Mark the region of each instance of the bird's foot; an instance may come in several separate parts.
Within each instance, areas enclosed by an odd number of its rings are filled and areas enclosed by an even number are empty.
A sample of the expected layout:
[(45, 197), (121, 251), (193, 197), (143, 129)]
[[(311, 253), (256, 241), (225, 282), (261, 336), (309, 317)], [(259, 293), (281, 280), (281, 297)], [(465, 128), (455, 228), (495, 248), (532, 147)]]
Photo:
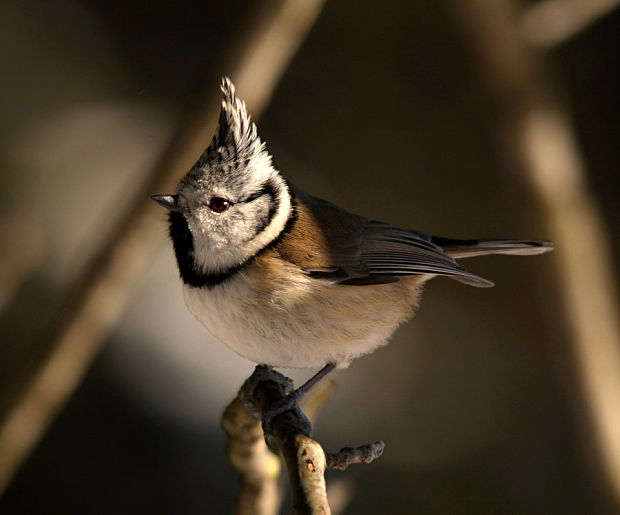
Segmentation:
[[(296, 390), (291, 379), (265, 365), (258, 365), (252, 375), (247, 379), (242, 388), (245, 406), (262, 424), (263, 431), (267, 437), (272, 433), (273, 422), (276, 417), (288, 411), (294, 411), (309, 436), (312, 426), (309, 420), (297, 404), (301, 399), (314, 385), (335, 368), (335, 364), (328, 364)], [(254, 399), (254, 394), (258, 384), (264, 381), (276, 382), (283, 389), (285, 396), (279, 399), (265, 410), (258, 409)]]
[(295, 390), (274, 404), (263, 414), (261, 419), (263, 432), (266, 436), (270, 436), (272, 434), (273, 422), (276, 417), (288, 411), (293, 411), (296, 415), (301, 423), (303, 428), (309, 436), (312, 430), (312, 424), (308, 418), (301, 409), (298, 403), (304, 393), (297, 390)]
[[(272, 434), (273, 422), (276, 417), (288, 411), (294, 411), (309, 435), (312, 427), (310, 422), (297, 403), (306, 391), (295, 390), (294, 385), (291, 379), (278, 372), (266, 365), (258, 365), (251, 376), (247, 379), (242, 388), (244, 403), (246, 409), (261, 421), (264, 434), (269, 437)], [(286, 395), (264, 410), (262, 410), (257, 406), (254, 398), (256, 389), (260, 383), (265, 381), (271, 381), (277, 383)]]
[(271, 381), (279, 384), (286, 394), (288, 394), (294, 391), (294, 385), (291, 379), (278, 372), (268, 365), (257, 365), (252, 375), (243, 383), (241, 390), (243, 394), (243, 401), (246, 408), (251, 413), (259, 420), (263, 419), (262, 411), (257, 405), (254, 399), (256, 389), (261, 382)]

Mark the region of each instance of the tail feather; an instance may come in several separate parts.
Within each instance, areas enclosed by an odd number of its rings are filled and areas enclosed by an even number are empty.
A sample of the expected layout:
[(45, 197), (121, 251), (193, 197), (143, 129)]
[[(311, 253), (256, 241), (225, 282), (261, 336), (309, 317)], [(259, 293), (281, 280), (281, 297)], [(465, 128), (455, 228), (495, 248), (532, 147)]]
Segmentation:
[(439, 246), (450, 256), (456, 259), (486, 255), (496, 254), (517, 255), (532, 255), (541, 254), (553, 250), (553, 243), (549, 241), (545, 241), (514, 239), (490, 239), (468, 240), (460, 240), (438, 237), (432, 237), (431, 241)]

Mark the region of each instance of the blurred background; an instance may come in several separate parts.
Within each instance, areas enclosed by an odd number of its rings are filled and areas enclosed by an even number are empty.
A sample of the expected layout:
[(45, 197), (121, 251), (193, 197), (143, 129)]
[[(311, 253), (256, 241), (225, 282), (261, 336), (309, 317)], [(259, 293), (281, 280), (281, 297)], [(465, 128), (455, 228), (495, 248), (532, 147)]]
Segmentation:
[[(493, 71), (493, 52), (510, 51), (508, 43), (478, 36), (498, 20), (474, 17), (463, 2), (394, 1), (384, 4), (340, 0), (327, 3), (274, 87), (257, 125), (280, 170), (304, 189), (355, 212), (433, 234), (458, 238), (511, 236), (568, 241), (585, 252), (585, 262), (604, 270), (611, 301), (604, 306), (594, 300), (598, 291), (579, 290), (597, 312), (614, 313), (613, 292), (619, 254), (620, 10), (602, 10), (570, 34), (545, 40), (576, 2), (556, 2), (547, 30), (522, 21), (542, 2), (495, 2), (514, 14), (514, 36), (522, 41), (521, 79)], [(345, 513), (492, 514), (552, 513), (573, 514), (614, 513), (614, 477), (610, 476), (594, 402), (581, 348), (588, 348), (609, 365), (607, 386), (613, 399), (615, 363), (603, 353), (619, 344), (608, 332), (588, 344), (587, 331), (572, 325), (574, 308), (560, 285), (571, 272), (573, 247), (559, 245), (554, 254), (530, 258), (500, 256), (467, 261), (466, 268), (497, 283), (494, 289), (475, 289), (441, 277), (428, 284), (417, 318), (400, 329), (391, 344), (336, 375), (337, 390), (316, 421), (315, 437), (331, 450), (381, 439), (388, 445), (378, 462), (327, 476), (344, 492)], [(57, 320), (75, 307), (66, 300), (136, 196), (148, 197), (144, 182), (197, 106), (218, 101), (220, 76), (231, 73), (231, 49), (263, 4), (238, 1), (3, 0), (0, 5), (1, 118), (0, 126), (0, 396), (5, 418), (41, 362), (50, 357)], [(156, 226), (157, 252), (149, 255), (118, 315), (108, 319), (101, 349), (0, 498), (0, 512), (9, 514), (228, 513), (233, 505), (237, 477), (224, 455), (225, 438), (219, 426), (220, 413), (255, 366), (214, 341), (185, 308), (163, 212), (154, 206), (147, 216)], [(564, 232), (552, 195), (539, 194), (507, 138), (509, 124), (541, 97), (562, 114), (579, 160), (577, 183), (591, 212), (563, 205), (582, 222), (595, 213), (594, 242), (607, 253), (600, 266), (588, 241), (576, 241), (570, 227)], [(562, 176), (547, 180), (561, 194)], [(299, 382), (312, 372), (287, 371)], [(248, 99), (253, 93), (238, 83), (238, 95)], [(555, 155), (552, 141), (541, 153)], [(524, 102), (511, 109), (514, 97)]]

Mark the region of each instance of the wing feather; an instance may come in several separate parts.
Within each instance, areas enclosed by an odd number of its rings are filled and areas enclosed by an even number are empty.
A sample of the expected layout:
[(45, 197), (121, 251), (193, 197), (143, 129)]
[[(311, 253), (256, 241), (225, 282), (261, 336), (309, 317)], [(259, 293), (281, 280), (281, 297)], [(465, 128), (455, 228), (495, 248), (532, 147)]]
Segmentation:
[(290, 234), (282, 240), (278, 250), (282, 256), (306, 270), (310, 276), (341, 284), (358, 285), (380, 284), (398, 281), (400, 277), (427, 275), (446, 275), (465, 283), (479, 287), (493, 286), (491, 282), (472, 274), (461, 267), (436, 244), (432, 242), (430, 236), (401, 228), (385, 223), (368, 219), (349, 213), (326, 201), (309, 196), (295, 188), (298, 213), (298, 221)]

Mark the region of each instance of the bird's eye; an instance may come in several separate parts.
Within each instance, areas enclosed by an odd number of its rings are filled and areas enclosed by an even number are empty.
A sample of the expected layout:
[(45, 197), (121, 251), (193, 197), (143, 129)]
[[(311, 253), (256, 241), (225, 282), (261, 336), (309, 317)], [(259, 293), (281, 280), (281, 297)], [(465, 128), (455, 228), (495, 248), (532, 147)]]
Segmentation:
[(219, 213), (226, 211), (230, 207), (231, 203), (227, 200), (223, 198), (219, 197), (214, 197), (210, 199), (208, 207), (213, 211)]

